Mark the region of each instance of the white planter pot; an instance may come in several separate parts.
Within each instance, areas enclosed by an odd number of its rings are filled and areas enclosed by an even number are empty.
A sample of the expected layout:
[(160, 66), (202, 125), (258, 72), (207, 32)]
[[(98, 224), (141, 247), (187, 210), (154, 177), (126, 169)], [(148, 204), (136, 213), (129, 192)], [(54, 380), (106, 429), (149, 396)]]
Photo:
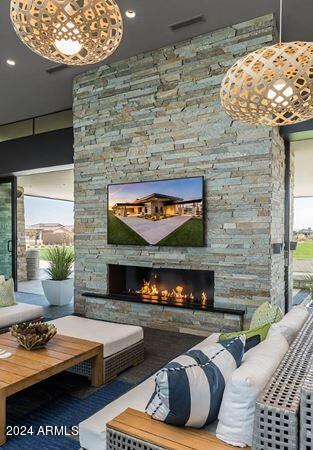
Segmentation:
[(73, 279), (67, 279), (62, 281), (48, 280), (42, 280), (42, 286), (46, 297), (51, 306), (52, 305), (61, 306), (69, 304), (73, 300), (74, 292)]

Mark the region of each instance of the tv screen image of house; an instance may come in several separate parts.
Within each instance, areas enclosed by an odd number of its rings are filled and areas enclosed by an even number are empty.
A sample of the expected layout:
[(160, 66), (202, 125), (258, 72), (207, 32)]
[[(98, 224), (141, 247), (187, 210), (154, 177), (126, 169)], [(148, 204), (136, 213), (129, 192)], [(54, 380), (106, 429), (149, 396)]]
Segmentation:
[(176, 246), (204, 246), (203, 231), (203, 177), (192, 177), (186, 178), (108, 185), (108, 244), (131, 245)]

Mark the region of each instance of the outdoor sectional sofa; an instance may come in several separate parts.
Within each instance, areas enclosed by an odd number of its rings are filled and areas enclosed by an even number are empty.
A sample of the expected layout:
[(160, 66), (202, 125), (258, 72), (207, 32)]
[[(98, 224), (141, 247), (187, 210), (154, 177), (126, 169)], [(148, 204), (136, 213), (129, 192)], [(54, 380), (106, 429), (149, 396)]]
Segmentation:
[[(312, 434), (311, 411), (312, 413), (313, 369), (310, 378), (307, 374), (310, 367), (313, 351), (313, 316), (308, 313), (303, 322), (293, 326), (296, 337), (281, 360), (277, 362), (278, 367), (256, 404), (254, 419), (253, 444), (252, 449), (257, 450), (267, 450), (271, 449), (282, 450), (308, 450), (313, 448), (310, 442)], [(223, 450), (235, 448), (217, 439), (215, 435), (216, 431), (216, 422), (205, 429), (200, 430), (174, 427), (151, 419), (144, 411), (154, 389), (155, 375), (152, 376), (121, 397), (110, 404), (79, 425), (80, 443), (82, 448), (88, 450), (133, 450), (143, 449), (148, 450), (171, 449)], [(199, 349), (218, 340), (218, 334), (213, 334), (193, 348)], [(298, 425), (301, 413), (301, 427)]]
[(44, 313), (44, 308), (38, 305), (34, 305), (23, 303), (17, 303), (12, 306), (0, 307), (0, 333), (4, 333), (8, 331), (9, 327), (15, 324), (27, 322), (36, 321), (42, 320)]

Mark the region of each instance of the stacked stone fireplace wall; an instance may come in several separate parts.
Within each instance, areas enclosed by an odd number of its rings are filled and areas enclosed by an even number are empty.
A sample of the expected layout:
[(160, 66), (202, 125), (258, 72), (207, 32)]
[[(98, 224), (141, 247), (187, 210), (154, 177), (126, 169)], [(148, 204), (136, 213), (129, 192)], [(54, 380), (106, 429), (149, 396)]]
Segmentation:
[[(85, 291), (107, 293), (107, 264), (120, 264), (213, 270), (215, 274), (215, 306), (245, 309), (248, 320), (256, 307), (266, 300), (284, 305), (284, 253), (273, 255), (272, 244), (284, 241), (284, 146), (277, 129), (255, 126), (234, 121), (222, 111), (219, 95), (221, 81), (227, 69), (237, 60), (248, 52), (275, 41), (276, 29), (273, 16), (269, 15), (251, 21), (232, 26), (173, 45), (101, 67), (76, 78), (74, 86), (75, 184), (75, 249), (76, 253), (75, 306), (77, 313), (118, 321), (127, 316), (129, 322), (149, 325), (149, 320), (156, 327), (158, 310), (137, 304), (132, 310), (128, 304), (107, 303), (100, 299), (89, 299), (81, 295)], [(205, 176), (205, 248), (169, 248), (107, 245), (107, 184), (183, 177)], [(199, 331), (233, 327), (222, 315), (212, 316), (209, 321), (198, 319), (198, 312), (184, 321), (184, 327)], [(168, 313), (168, 322), (180, 322), (173, 307)]]

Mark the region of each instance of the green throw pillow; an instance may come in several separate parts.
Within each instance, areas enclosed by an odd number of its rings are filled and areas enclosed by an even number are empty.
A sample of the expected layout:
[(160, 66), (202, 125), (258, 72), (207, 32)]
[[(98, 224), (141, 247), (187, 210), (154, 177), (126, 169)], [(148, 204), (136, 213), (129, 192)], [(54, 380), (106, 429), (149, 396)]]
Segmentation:
[(219, 342), (222, 342), (226, 340), (232, 339), (244, 334), (246, 338), (246, 346), (245, 351), (247, 351), (261, 342), (266, 338), (269, 330), (271, 326), (271, 322), (262, 326), (256, 328), (243, 331), (226, 333), (221, 333), (219, 337)]
[(13, 279), (8, 279), (10, 280), (5, 281), (2, 283), (0, 283), (0, 307), (5, 307), (12, 306), (16, 304), (14, 290), (14, 283)]
[(252, 317), (250, 328), (253, 329), (260, 326), (270, 323), (271, 324), (278, 322), (282, 319), (283, 315), (281, 310), (279, 306), (277, 305), (273, 305), (268, 302), (265, 302), (255, 311)]

